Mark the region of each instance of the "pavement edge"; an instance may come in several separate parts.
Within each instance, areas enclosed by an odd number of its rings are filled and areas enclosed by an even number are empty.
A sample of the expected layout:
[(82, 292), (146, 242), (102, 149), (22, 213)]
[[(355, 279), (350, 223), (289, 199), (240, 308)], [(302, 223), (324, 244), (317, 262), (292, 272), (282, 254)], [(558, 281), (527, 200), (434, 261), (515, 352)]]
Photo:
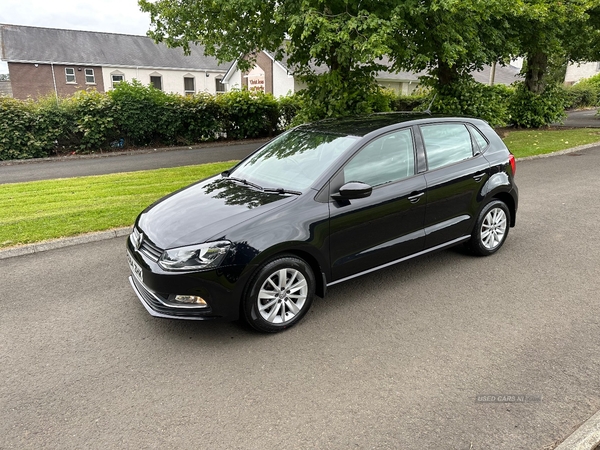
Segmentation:
[(106, 240), (129, 235), (132, 231), (132, 227), (123, 227), (105, 231), (89, 233), (72, 237), (56, 239), (28, 245), (26, 245), (0, 250), (0, 260), (20, 256), (32, 254), (82, 244)]
[(600, 443), (600, 411), (598, 411), (584, 423), (573, 433), (559, 445), (554, 450), (595, 450)]

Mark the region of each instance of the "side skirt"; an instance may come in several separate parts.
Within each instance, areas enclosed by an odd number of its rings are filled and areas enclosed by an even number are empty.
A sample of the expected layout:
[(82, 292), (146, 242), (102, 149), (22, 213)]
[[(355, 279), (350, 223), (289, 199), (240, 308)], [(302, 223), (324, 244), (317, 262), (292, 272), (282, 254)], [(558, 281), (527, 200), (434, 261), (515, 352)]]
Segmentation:
[(469, 240), (471, 236), (464, 236), (428, 249), (419, 252), (387, 263), (367, 270), (332, 282), (327, 284), (327, 287), (364, 275), (402, 262), (419, 256), (449, 247), (451, 247), (462, 242)]

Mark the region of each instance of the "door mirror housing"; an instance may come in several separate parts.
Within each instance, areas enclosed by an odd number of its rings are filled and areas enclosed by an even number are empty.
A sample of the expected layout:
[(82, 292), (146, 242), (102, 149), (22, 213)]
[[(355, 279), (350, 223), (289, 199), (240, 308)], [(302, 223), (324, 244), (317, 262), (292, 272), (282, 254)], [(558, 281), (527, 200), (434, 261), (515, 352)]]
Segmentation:
[(334, 199), (350, 200), (355, 199), (365, 198), (370, 196), (373, 188), (369, 185), (365, 183), (354, 181), (352, 181), (345, 184), (340, 188), (338, 193), (333, 195)]

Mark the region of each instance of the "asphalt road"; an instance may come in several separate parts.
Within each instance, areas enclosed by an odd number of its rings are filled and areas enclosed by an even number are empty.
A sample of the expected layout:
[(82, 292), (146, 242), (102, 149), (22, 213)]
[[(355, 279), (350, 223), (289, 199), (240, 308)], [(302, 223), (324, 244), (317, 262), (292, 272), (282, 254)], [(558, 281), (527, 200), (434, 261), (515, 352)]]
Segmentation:
[(596, 128), (600, 127), (600, 118), (596, 114), (598, 110), (597, 108), (588, 109), (571, 111), (567, 111), (567, 116), (561, 124), (555, 124), (555, 126), (564, 127), (571, 128), (569, 127), (584, 128)]
[[(501, 252), (489, 258), (474, 258), (453, 249), (417, 259), (331, 288), (325, 300), (317, 299), (311, 312), (298, 326), (278, 335), (258, 335), (239, 323), (190, 323), (150, 318), (129, 287), (123, 238), (55, 250), (0, 261), (0, 449), (111, 449), (115, 448), (280, 449), (549, 449), (600, 408), (600, 249), (598, 212), (600, 208), (600, 147), (568, 155), (518, 162), (516, 173), (522, 199), (517, 222)], [(481, 396), (524, 395), (528, 402), (488, 403), (476, 401)]]
[(174, 150), (164, 149), (153, 151), (135, 152), (125, 155), (96, 155), (89, 157), (57, 158), (50, 161), (44, 160), (17, 162), (0, 162), (0, 184), (39, 180), (106, 174), (111, 173), (145, 170), (192, 165), (221, 161), (238, 160), (243, 158), (262, 145), (265, 141), (257, 140), (225, 145), (212, 145)]

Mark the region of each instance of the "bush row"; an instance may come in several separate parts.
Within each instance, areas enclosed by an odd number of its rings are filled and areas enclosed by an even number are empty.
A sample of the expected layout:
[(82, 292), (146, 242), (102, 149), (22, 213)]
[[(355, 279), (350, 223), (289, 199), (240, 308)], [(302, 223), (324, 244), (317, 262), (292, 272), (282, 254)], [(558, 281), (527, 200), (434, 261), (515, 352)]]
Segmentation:
[[(202, 94), (187, 96), (168, 94), (137, 82), (118, 84), (115, 89), (104, 94), (93, 91), (81, 91), (71, 97), (59, 99), (49, 97), (36, 101), (20, 101), (0, 96), (0, 160), (44, 157), (65, 150), (83, 153), (112, 147), (185, 145), (224, 138), (239, 139), (271, 136), (291, 125), (332, 115), (343, 115), (345, 107), (364, 113), (386, 111), (426, 110), (430, 105), (433, 113), (469, 115), (482, 118), (494, 126), (541, 127), (562, 119), (565, 107), (595, 106), (600, 101), (600, 75), (572, 87), (548, 86), (543, 95), (532, 95), (522, 84), (487, 86), (470, 79), (463, 80), (449, 87), (435, 87), (407, 96), (398, 96), (391, 91), (373, 86), (356, 97), (316, 102), (315, 98), (326, 95), (326, 85), (288, 97), (276, 99), (271, 95), (246, 91), (233, 91), (217, 96)], [(336, 109), (333, 113), (323, 109), (323, 105)]]
[(545, 126), (558, 122), (564, 118), (568, 95), (565, 87), (554, 85), (548, 85), (543, 94), (534, 94), (527, 90), (523, 83), (516, 83), (510, 86), (502, 85), (487, 86), (467, 77), (450, 86), (434, 87), (424, 94), (407, 97), (399, 97), (395, 103), (407, 109), (424, 110), (430, 106), (433, 113), (456, 115), (465, 115), (484, 119), (494, 127), (507, 126), (534, 128)]
[(83, 153), (110, 147), (122, 147), (156, 145), (184, 145), (223, 138), (239, 139), (271, 136), (288, 125), (295, 112), (294, 99), (277, 100), (271, 95), (246, 91), (234, 91), (218, 96), (203, 94), (185, 96), (165, 93), (157, 89), (135, 83), (119, 83), (115, 89), (104, 94), (93, 91), (81, 91), (70, 97), (58, 99), (52, 96), (36, 101), (21, 101), (0, 96), (0, 160), (44, 157), (65, 150)]
[(585, 79), (572, 86), (567, 87), (565, 88), (566, 100), (566, 105), (567, 109), (573, 109), (589, 107), (600, 106), (600, 73), (590, 78)]

